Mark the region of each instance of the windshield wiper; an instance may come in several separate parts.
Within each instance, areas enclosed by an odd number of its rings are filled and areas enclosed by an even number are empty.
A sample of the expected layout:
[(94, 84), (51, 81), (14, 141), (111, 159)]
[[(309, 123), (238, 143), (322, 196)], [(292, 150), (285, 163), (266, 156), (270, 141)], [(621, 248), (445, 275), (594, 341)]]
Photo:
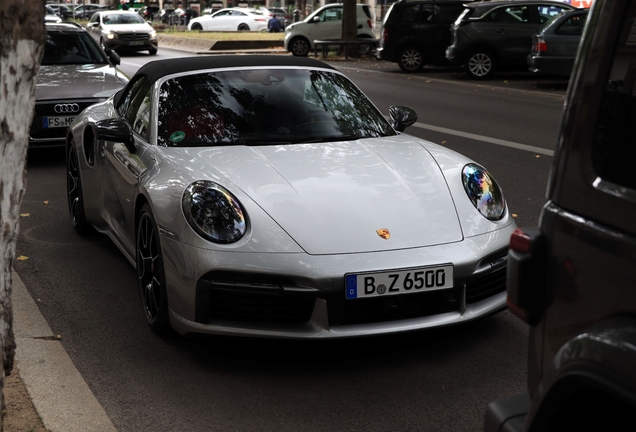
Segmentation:
[(344, 141), (355, 140), (365, 138), (357, 135), (334, 135), (330, 136), (327, 136), (319, 138), (314, 138), (303, 141), (305, 143), (329, 142), (336, 141)]

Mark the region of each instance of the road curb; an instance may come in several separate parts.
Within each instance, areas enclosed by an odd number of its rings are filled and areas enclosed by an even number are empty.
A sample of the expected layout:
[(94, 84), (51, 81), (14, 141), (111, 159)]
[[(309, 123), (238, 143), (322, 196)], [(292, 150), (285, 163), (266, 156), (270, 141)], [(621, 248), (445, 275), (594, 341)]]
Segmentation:
[(16, 340), (16, 366), (36, 409), (46, 428), (52, 432), (117, 432), (115, 427), (102, 407), (99, 403), (75, 366), (57, 337), (52, 331), (18, 274), (13, 269), (12, 278), (13, 327)]

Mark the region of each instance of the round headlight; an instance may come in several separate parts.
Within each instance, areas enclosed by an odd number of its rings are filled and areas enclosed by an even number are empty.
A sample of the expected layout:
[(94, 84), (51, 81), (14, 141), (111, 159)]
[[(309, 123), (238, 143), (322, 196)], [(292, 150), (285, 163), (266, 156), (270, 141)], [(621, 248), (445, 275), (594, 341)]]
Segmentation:
[(198, 234), (207, 240), (217, 243), (228, 244), (240, 240), (244, 235), (247, 229), (246, 214), (238, 199), (220, 185), (209, 181), (197, 181), (186, 188), (182, 198), (182, 208), (187, 221)]
[(462, 177), (464, 187), (469, 198), (478, 211), (485, 217), (490, 220), (500, 220), (504, 215), (506, 206), (504, 197), (501, 189), (493, 177), (481, 166), (474, 164), (468, 164), (463, 168)]

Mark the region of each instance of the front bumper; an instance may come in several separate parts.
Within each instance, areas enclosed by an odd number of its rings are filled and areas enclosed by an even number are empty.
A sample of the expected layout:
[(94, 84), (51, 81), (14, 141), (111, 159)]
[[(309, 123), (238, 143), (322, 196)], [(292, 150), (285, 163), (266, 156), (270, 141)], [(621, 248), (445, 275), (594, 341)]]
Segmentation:
[[(507, 246), (514, 224), (500, 230), (451, 244), (424, 248), (370, 253), (318, 256), (301, 253), (291, 254), (256, 254), (206, 251), (166, 238), (162, 238), (171, 326), (182, 335), (190, 333), (305, 339), (351, 337), (386, 334), (462, 323), (498, 312), (505, 308), (505, 275)], [(344, 274), (370, 271), (438, 265), (445, 262), (452, 262), (454, 267), (454, 287), (447, 289), (392, 296), (353, 300), (345, 300)]]
[(158, 38), (143, 40), (129, 40), (120, 36), (119, 38), (110, 40), (104, 39), (103, 42), (104, 48), (107, 50), (124, 51), (134, 51), (151, 50), (151, 49), (158, 50)]

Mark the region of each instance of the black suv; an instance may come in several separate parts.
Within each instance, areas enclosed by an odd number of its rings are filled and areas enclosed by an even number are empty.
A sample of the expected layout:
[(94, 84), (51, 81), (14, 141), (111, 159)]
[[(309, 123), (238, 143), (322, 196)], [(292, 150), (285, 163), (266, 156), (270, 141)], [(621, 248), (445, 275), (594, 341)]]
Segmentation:
[(595, 0), (588, 19), (567, 94), (555, 158), (549, 180), (546, 205), (542, 211), (538, 228), (517, 230), (511, 238), (508, 260), (507, 284), (509, 309), (530, 325), (528, 368), (528, 393), (493, 402), (486, 413), (485, 432), (516, 431), (606, 431), (635, 430), (636, 408), (636, 176), (634, 171), (636, 152), (636, 0)]
[(383, 21), (379, 44), (376, 54), (376, 58), (397, 63), (404, 72), (415, 72), (419, 70), (426, 64), (448, 65), (445, 55), (445, 50), (451, 42), (450, 26), (464, 10), (463, 4), (471, 2), (464, 0), (401, 0), (391, 6)]
[(574, 9), (572, 5), (559, 1), (536, 1), (500, 0), (469, 4), (452, 26), (453, 41), (446, 51), (446, 58), (457, 65), (465, 65), (466, 72), (472, 79), (487, 79), (500, 67), (511, 66), (527, 67), (527, 57), (532, 47), (532, 36), (552, 17), (564, 11)]

